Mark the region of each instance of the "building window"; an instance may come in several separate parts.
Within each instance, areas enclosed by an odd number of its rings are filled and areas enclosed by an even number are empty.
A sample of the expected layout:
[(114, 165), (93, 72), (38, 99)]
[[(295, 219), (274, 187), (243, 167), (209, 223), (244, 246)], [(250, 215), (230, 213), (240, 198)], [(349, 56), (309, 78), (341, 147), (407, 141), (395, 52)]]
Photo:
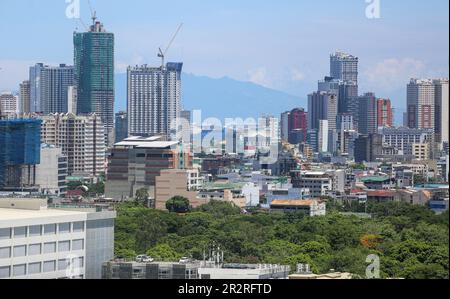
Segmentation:
[(14, 238), (26, 238), (27, 234), (27, 227), (18, 227), (14, 228)]
[(0, 267), (0, 279), (9, 278), (11, 275), (10, 266), (2, 266), (4, 267)]
[(48, 261), (44, 262), (43, 268), (43, 272), (45, 273), (52, 272), (56, 271), (56, 261)]
[(4, 248), (0, 248), (0, 259), (4, 259), (12, 257), (11, 256), (11, 247), (2, 247)]
[(74, 222), (73, 225), (73, 232), (84, 232), (84, 222)]
[(16, 257), (22, 257), (26, 256), (26, 245), (21, 245), (23, 246), (15, 246), (13, 250), (13, 256)]
[(58, 270), (61, 271), (66, 271), (69, 265), (69, 261), (66, 259), (62, 259), (58, 260)]
[(73, 251), (84, 250), (84, 240), (82, 239), (78, 240), (73, 240), (72, 243), (72, 249)]
[(49, 224), (44, 226), (44, 235), (51, 235), (56, 234), (56, 224)]
[(29, 229), (29, 235), (30, 237), (41, 236), (42, 234), (42, 226), (40, 225), (36, 225), (38, 226), (30, 226)]
[(29, 245), (28, 254), (29, 255), (31, 256), (36, 255), (40, 255), (42, 251), (42, 245), (40, 244), (31, 244), (33, 245)]
[(59, 233), (61, 234), (65, 234), (70, 233), (71, 229), (71, 223), (62, 223), (58, 225)]
[(57, 252), (56, 251), (56, 242), (53, 242), (49, 243), (45, 243), (44, 246), (44, 254), (53, 253)]
[(28, 265), (28, 274), (32, 275), (33, 274), (38, 274), (42, 272), (42, 266), (40, 262), (36, 263), (32, 263)]
[(0, 240), (11, 239), (11, 228), (3, 228), (1, 229), (0, 230)]
[(13, 266), (13, 275), (14, 277), (25, 276), (26, 274), (26, 264), (21, 264), (23, 265), (17, 265)]
[(66, 252), (70, 251), (70, 241), (60, 241), (58, 245), (58, 251), (61, 252)]

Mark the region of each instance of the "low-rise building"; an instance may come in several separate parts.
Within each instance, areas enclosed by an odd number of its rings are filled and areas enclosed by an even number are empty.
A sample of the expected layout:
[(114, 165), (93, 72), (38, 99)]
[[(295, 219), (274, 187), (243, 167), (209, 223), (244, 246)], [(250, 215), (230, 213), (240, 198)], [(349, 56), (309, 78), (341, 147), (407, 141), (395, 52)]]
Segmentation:
[(332, 178), (325, 172), (321, 172), (297, 171), (291, 171), (291, 177), (294, 188), (305, 189), (309, 189), (312, 197), (320, 198), (326, 196), (332, 190), (333, 186)]
[(117, 215), (114, 211), (74, 207), (49, 208), (45, 199), (31, 199), (1, 198), (0, 203), (0, 279), (19, 279), (26, 278), (47, 279), (76, 278), (97, 279), (101, 278), (101, 267), (104, 262), (110, 260), (114, 253), (114, 220)]
[(176, 279), (180, 280), (193, 279), (199, 279), (199, 263), (183, 263), (161, 262), (154, 262), (146, 263), (134, 262), (117, 260), (115, 261), (110, 261), (103, 264), (102, 271), (102, 279), (140, 279), (159, 280)]
[(273, 200), (270, 206), (271, 211), (276, 212), (285, 212), (283, 213), (292, 212), (303, 212), (311, 217), (316, 216), (326, 216), (326, 204), (318, 200)]

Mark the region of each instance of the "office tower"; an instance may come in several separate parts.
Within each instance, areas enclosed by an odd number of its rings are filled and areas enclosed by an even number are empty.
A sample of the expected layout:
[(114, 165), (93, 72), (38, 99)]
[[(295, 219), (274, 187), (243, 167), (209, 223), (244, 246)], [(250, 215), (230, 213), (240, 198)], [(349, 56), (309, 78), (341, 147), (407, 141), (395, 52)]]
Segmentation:
[(21, 113), (29, 113), (31, 112), (30, 107), (30, 98), (31, 96), (30, 91), (31, 93), (30, 86), (30, 81), (28, 80), (24, 81), (20, 84), (20, 110)]
[(128, 68), (128, 102), (129, 134), (132, 136), (146, 136), (163, 135), (169, 137), (170, 135), (172, 121), (174, 121), (180, 116), (181, 106), (181, 79), (182, 63), (167, 63), (166, 67), (156, 67), (140, 66)]
[(73, 114), (53, 114), (43, 117), (42, 134), (42, 143), (53, 145), (62, 149), (62, 154), (68, 157), (68, 171), (70, 176), (76, 176), (97, 177), (105, 172), (106, 150), (105, 137), (105, 129), (101, 121), (100, 117), (94, 114), (90, 115), (77, 116)]
[(394, 115), (392, 106), (391, 101), (390, 99), (378, 99), (377, 102), (377, 127), (393, 127), (394, 123)]
[(358, 104), (359, 110), (358, 108), (359, 114), (358, 112), (359, 117), (358, 128), (359, 133), (366, 135), (373, 134), (377, 133), (377, 99), (374, 93), (366, 93), (365, 95), (358, 98)]
[(355, 129), (353, 119), (353, 114), (343, 113), (345, 114), (339, 114), (337, 120), (337, 149), (341, 155), (345, 155), (353, 158), (354, 152), (354, 142), (358, 135)]
[[(307, 114), (303, 108), (296, 108), (291, 111), (288, 118), (288, 129), (289, 133), (288, 137), (289, 143), (293, 144), (297, 144), (301, 142), (305, 142), (308, 128), (308, 119)], [(300, 134), (304, 139), (299, 140), (298, 135)]]
[(336, 130), (336, 125), (338, 105), (338, 97), (336, 94), (328, 92), (315, 92), (308, 96), (308, 129), (319, 129), (319, 120), (328, 120), (328, 125), (330, 130)]
[(13, 94), (9, 92), (5, 92), (1, 94), (0, 95), (0, 110), (3, 114), (4, 115), (13, 115), (19, 113), (19, 98)]
[(348, 113), (351, 109), (351, 104), (352, 106), (351, 100), (358, 97), (358, 86), (356, 82), (352, 81), (344, 81), (339, 79), (335, 79), (331, 77), (325, 77), (324, 80), (318, 82), (318, 92), (327, 92), (336, 94), (338, 97), (338, 113)]
[(39, 190), (42, 194), (51, 195), (56, 195), (62, 197), (66, 194), (67, 188), (68, 165), (67, 157), (62, 154), (62, 149), (52, 145), (42, 144), (40, 155), (40, 164), (36, 168), (36, 184), (39, 188)]
[(39, 63), (30, 68), (30, 93), (31, 97), (30, 99), (32, 107), (31, 112), (42, 112), (43, 114), (58, 113), (68, 113), (68, 87), (73, 85), (74, 75), (74, 70), (73, 66), (68, 66), (64, 64), (61, 64), (57, 67), (48, 66), (41, 63)]
[(449, 84), (448, 79), (434, 79), (433, 83), (435, 87), (435, 128), (438, 142), (447, 143), (449, 142)]
[(101, 279), (102, 264), (114, 258), (114, 224), (117, 213), (97, 206), (88, 206), (66, 205), (60, 208), (53, 208), (47, 205), (47, 199), (4, 198), (0, 200), (0, 234), (1, 238), (0, 259), (0, 279)]
[(117, 143), (122, 141), (128, 137), (128, 120), (127, 113), (123, 111), (115, 114), (115, 143)]
[(16, 191), (35, 186), (35, 166), (40, 163), (40, 147), (41, 121), (32, 119), (28, 120), (18, 119), (12, 119), (10, 120), (0, 120), (0, 189)]
[(68, 113), (74, 114), (77, 115), (77, 99), (78, 95), (77, 88), (76, 86), (69, 86), (68, 89)]
[(359, 138), (355, 140), (355, 162), (359, 163), (366, 162), (376, 162), (377, 158), (382, 156), (383, 143), (383, 139), (381, 135), (377, 134), (371, 134), (369, 135), (363, 135), (359, 137)]
[(74, 33), (74, 44), (75, 84), (78, 93), (77, 102), (77, 114), (87, 114), (94, 113), (99, 116), (106, 129), (105, 134), (110, 145), (113, 142), (114, 126), (114, 34), (106, 31), (101, 23), (94, 19), (94, 23), (88, 32)]
[(337, 52), (330, 56), (330, 76), (335, 79), (341, 80), (345, 82), (354, 82), (358, 85), (358, 58), (349, 54), (341, 52)]
[(407, 99), (408, 121), (408, 127), (412, 128), (425, 129), (429, 128), (435, 130), (435, 104), (436, 100), (435, 95), (436, 90), (432, 80), (426, 79), (411, 79), (407, 87)]
[(281, 114), (280, 125), (281, 135), (281, 139), (284, 141), (288, 141), (289, 137), (289, 119), (290, 111), (288, 111)]
[(138, 190), (142, 188), (147, 188), (150, 192), (150, 197), (154, 198), (155, 178), (160, 175), (160, 171), (164, 169), (183, 169), (190, 168), (192, 164), (190, 155), (181, 151), (180, 143), (177, 141), (161, 141), (161, 136), (147, 137), (134, 136), (128, 138), (121, 142), (115, 144), (108, 158), (108, 168), (105, 188), (106, 196), (110, 198), (119, 199), (133, 198)]
[(343, 114), (339, 114), (337, 117), (337, 129), (340, 130), (354, 130), (353, 114), (345, 113)]

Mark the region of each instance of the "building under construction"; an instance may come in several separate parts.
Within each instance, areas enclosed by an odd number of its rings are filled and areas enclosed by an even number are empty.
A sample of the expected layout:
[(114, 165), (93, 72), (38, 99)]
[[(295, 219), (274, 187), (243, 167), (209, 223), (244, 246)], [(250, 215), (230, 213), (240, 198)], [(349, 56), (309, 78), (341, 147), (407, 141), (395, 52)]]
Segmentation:
[(0, 119), (0, 190), (4, 190), (13, 191), (26, 189), (35, 186), (36, 174), (35, 176), (36, 165), (40, 164), (41, 132), (41, 120), (33, 119)]

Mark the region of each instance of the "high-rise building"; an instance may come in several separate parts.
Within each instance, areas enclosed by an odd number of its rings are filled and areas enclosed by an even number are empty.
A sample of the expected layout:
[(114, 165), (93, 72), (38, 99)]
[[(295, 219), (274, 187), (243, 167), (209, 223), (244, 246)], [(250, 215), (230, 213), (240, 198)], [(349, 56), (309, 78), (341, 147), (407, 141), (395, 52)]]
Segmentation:
[(30, 68), (30, 92), (31, 112), (42, 112), (43, 114), (58, 113), (68, 113), (68, 94), (69, 86), (73, 86), (74, 74), (74, 70), (73, 66), (68, 66), (64, 64), (61, 64), (57, 67), (48, 66), (41, 63), (39, 63)]
[(0, 96), (0, 110), (3, 114), (4, 115), (13, 115), (17, 113), (19, 113), (19, 98), (10, 92), (3, 92)]
[(434, 133), (433, 129), (414, 129), (403, 127), (398, 128), (380, 128), (379, 131), (383, 138), (383, 144), (396, 149), (400, 154), (405, 155), (411, 155), (412, 144), (429, 144), (433, 143), (434, 139)]
[(410, 128), (425, 129), (431, 129), (435, 130), (435, 104), (436, 100), (435, 95), (436, 90), (432, 80), (426, 79), (411, 79), (407, 87), (407, 101), (408, 121), (408, 125)]
[(29, 113), (31, 112), (30, 107), (30, 100), (31, 96), (30, 91), (31, 93), (30, 86), (30, 81), (28, 80), (24, 81), (20, 84), (20, 96), (19, 94), (20, 100), (20, 112), (23, 113)]
[(35, 186), (35, 181), (36, 177), (35, 173), (36, 165), (40, 164), (40, 151), (41, 145), (40, 141), (41, 127), (41, 121), (33, 119), (8, 119), (4, 120), (0, 120), (0, 189), (20, 190), (26, 187), (31, 187)]
[(100, 117), (106, 129), (105, 134), (108, 138), (108, 144), (113, 144), (114, 123), (114, 34), (106, 31), (101, 23), (94, 20), (94, 24), (90, 28), (89, 32), (75, 33), (73, 38), (74, 43), (75, 84), (78, 93), (77, 102), (77, 114), (87, 114), (94, 113)]
[(328, 125), (330, 130), (336, 130), (337, 126), (336, 127), (338, 104), (338, 97), (336, 94), (328, 92), (315, 92), (308, 96), (308, 121), (307, 121), (309, 129), (319, 129), (320, 120), (328, 120)]
[(336, 94), (338, 97), (338, 113), (348, 113), (351, 109), (351, 104), (352, 106), (351, 100), (358, 97), (358, 86), (356, 82), (352, 81), (344, 81), (339, 79), (335, 79), (332, 77), (325, 77), (323, 81), (319, 81), (318, 88), (318, 92), (328, 92)]
[(319, 121), (318, 138), (318, 152), (322, 153), (326, 153), (329, 152), (329, 129), (328, 120), (321, 120)]
[(347, 82), (354, 82), (358, 85), (358, 58), (352, 55), (345, 53), (341, 52), (337, 52), (330, 56), (330, 76), (335, 79), (341, 80)]
[(280, 124), (281, 138), (284, 141), (288, 141), (289, 137), (289, 119), (290, 111), (287, 111), (281, 114)]
[(354, 152), (355, 158), (355, 162), (359, 163), (366, 162), (376, 162), (377, 158), (382, 157), (383, 143), (383, 139), (381, 135), (377, 134), (372, 134), (368, 135), (364, 135), (355, 140), (355, 147)]
[(115, 142), (117, 143), (122, 141), (128, 137), (128, 120), (127, 113), (123, 111), (115, 114)]
[(182, 63), (168, 63), (163, 67), (152, 67), (144, 66), (128, 68), (128, 102), (129, 134), (132, 136), (148, 136), (163, 135), (169, 137), (172, 123), (180, 116), (181, 106), (181, 79)]
[(358, 128), (359, 133), (364, 135), (375, 134), (377, 131), (378, 126), (377, 125), (377, 99), (374, 93), (366, 93), (365, 95), (358, 98), (358, 104), (359, 110), (358, 108), (359, 114), (358, 112), (359, 117)]
[[(308, 118), (307, 114), (303, 108), (297, 108), (292, 110), (289, 114), (288, 121), (288, 128), (289, 134), (288, 139), (291, 144), (297, 144), (301, 142), (305, 142), (306, 141), (308, 126)], [(299, 133), (303, 136), (303, 140), (299, 140), (295, 137), (297, 137)]]
[(434, 79), (433, 83), (435, 87), (435, 129), (437, 136), (437, 141), (445, 143), (449, 143), (449, 83), (448, 79)]
[(390, 99), (378, 99), (377, 102), (377, 127), (393, 127), (394, 123), (394, 115), (392, 106), (391, 101)]
[(76, 86), (69, 86), (68, 89), (68, 113), (77, 114), (77, 99), (78, 95), (77, 88)]
[(42, 143), (53, 145), (62, 149), (62, 154), (68, 157), (68, 169), (69, 175), (97, 177), (105, 172), (106, 153), (105, 134), (105, 129), (101, 121), (100, 117), (94, 114), (90, 115), (77, 116), (73, 114), (54, 114), (43, 117), (42, 134)]

